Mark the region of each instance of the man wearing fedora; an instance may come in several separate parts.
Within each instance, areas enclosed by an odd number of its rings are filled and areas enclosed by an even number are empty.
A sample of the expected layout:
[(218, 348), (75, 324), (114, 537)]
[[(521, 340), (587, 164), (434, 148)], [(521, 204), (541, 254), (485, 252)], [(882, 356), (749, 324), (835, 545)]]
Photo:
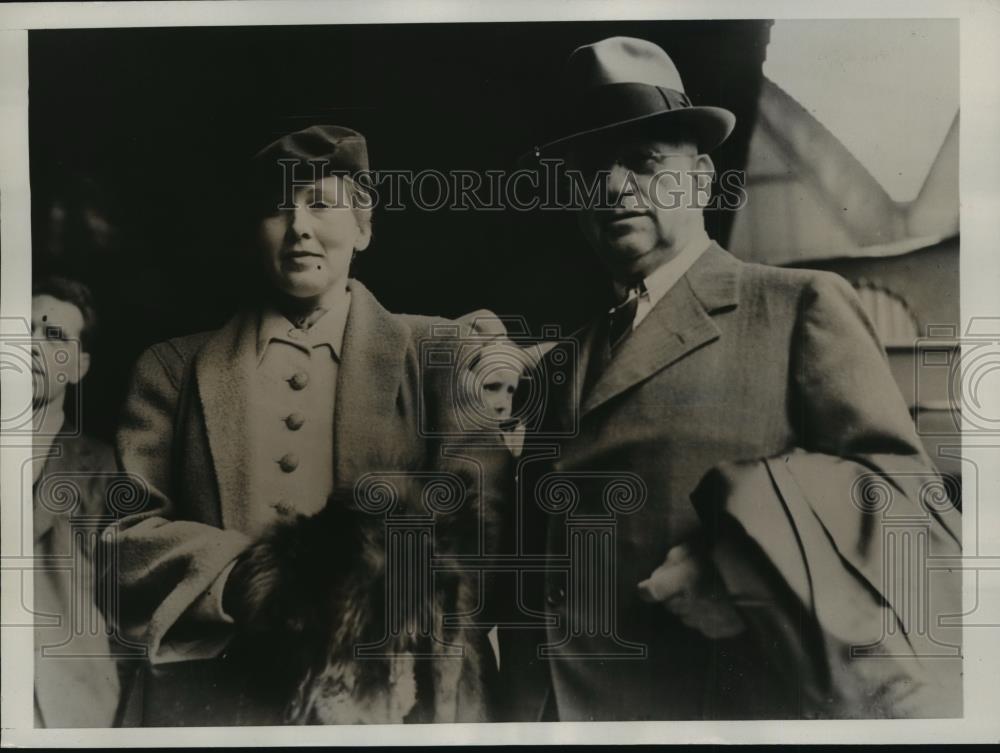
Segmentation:
[[(454, 424), (455, 379), (448, 369), (425, 370), (421, 347), (441, 324), (456, 333), (438, 351), (474, 332), (469, 322), (389, 313), (349, 271), (353, 256), (370, 245), (372, 210), (352, 176), (368, 169), (367, 143), (361, 133), (339, 126), (315, 126), (281, 137), (255, 155), (252, 182), (258, 254), (246, 264), (261, 271), (260, 294), (220, 329), (158, 343), (139, 357), (116, 439), (120, 462), (149, 485), (149, 505), (110, 528), (105, 537), (118, 553), (122, 631), (147, 645), (150, 662), (139, 715), (146, 726), (484, 720), (483, 675), (495, 663), (482, 633), (461, 626), (415, 637), (405, 630), (369, 660), (357, 661), (353, 651), (376, 642), (387, 628), (386, 528), (371, 508), (397, 498), (386, 514), (436, 519), (435, 555), (475, 553), (489, 509), (496, 504), (508, 454), (498, 435), (496, 452), (489, 436), (469, 439), (446, 459), (442, 438)], [(442, 603), (459, 612), (475, 608), (476, 584), (459, 574), (437, 577), (424, 596), (413, 596), (398, 619), (440, 620)], [(430, 508), (443, 489), (451, 507)], [(406, 475), (428, 480), (424, 491)]]
[[(539, 158), (558, 159), (607, 190), (609, 203), (577, 208), (580, 231), (607, 271), (618, 302), (575, 334), (579, 358), (576, 382), (550, 386), (550, 400), (535, 454), (527, 436), (521, 462), (517, 523), (520, 552), (570, 560), (570, 567), (527, 568), (509, 583), (508, 603), (518, 608), (499, 633), (504, 715), (515, 720), (631, 720), (741, 718), (960, 716), (960, 639), (936, 617), (961, 614), (957, 582), (945, 571), (922, 602), (920, 582), (893, 569), (886, 520), (917, 520), (929, 556), (959, 554), (960, 518), (951, 504), (927, 505), (925, 492), (939, 480), (923, 449), (871, 325), (849, 284), (834, 274), (742, 263), (710, 239), (704, 228), (705, 178), (715, 170), (709, 153), (730, 135), (736, 118), (723, 108), (692, 105), (672, 60), (658, 45), (620, 36), (581, 47), (568, 59), (565, 86), (569, 119), (562, 136), (535, 151)], [(580, 574), (596, 556), (568, 545), (567, 522), (606, 521), (613, 513), (615, 558), (589, 581)], [(616, 505), (606, 481), (638, 478), (631, 505)], [(548, 500), (555, 478), (574, 490)], [(546, 358), (573, 356), (558, 344)], [(540, 437), (561, 437), (553, 453)]]

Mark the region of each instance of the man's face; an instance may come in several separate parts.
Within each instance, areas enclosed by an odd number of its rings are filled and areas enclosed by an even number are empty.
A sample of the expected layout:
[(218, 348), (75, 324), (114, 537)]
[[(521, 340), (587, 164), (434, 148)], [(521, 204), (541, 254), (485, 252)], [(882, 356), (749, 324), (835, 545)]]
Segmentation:
[(83, 315), (77, 306), (49, 295), (37, 295), (32, 300), (32, 354), (33, 402), (36, 407), (53, 402), (62, 396), (69, 385), (78, 383), (85, 375), (89, 368), (90, 356), (81, 350), (80, 339), (84, 324)]
[(568, 166), (581, 171), (588, 182), (600, 173), (604, 175), (610, 209), (584, 208), (578, 214), (581, 230), (603, 262), (617, 279), (625, 281), (644, 277), (674, 256), (693, 235), (703, 229), (702, 209), (708, 196), (708, 188), (714, 169), (710, 157), (699, 153), (693, 143), (685, 141), (675, 143), (650, 137), (611, 135), (583, 142), (569, 155)]
[(346, 281), (353, 253), (365, 249), (370, 241), (370, 227), (362, 223), (351, 205), (352, 193), (340, 176), (327, 176), (310, 185), (298, 187), (293, 194), (294, 209), (278, 210), (261, 220), (258, 230), (258, 238), (263, 250), (266, 269), (271, 283), (281, 292), (296, 298), (314, 298)]

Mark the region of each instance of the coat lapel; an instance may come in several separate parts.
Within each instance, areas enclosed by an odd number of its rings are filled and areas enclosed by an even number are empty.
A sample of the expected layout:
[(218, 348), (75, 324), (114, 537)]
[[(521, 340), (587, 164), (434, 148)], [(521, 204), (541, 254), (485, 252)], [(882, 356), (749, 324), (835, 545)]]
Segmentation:
[(255, 314), (247, 312), (236, 316), (209, 338), (201, 350), (195, 366), (196, 378), (219, 495), (222, 521), (224, 528), (244, 529), (248, 523), (246, 501), (249, 497), (248, 478), (249, 446), (248, 397), (249, 381), (256, 364), (256, 341), (257, 319)]
[(402, 320), (385, 310), (361, 283), (352, 279), (349, 284), (351, 303), (345, 329), (335, 403), (334, 430), (334, 452), (335, 484), (341, 489), (349, 487), (368, 465), (364, 459), (386, 443), (389, 433), (387, 424), (395, 420), (397, 408), (397, 399), (411, 332)]
[[(717, 245), (713, 243), (686, 273), (653, 308), (635, 331), (630, 334), (584, 394), (580, 414), (585, 415), (659, 371), (675, 363), (694, 350), (718, 338), (720, 332), (711, 314), (738, 305), (738, 291), (741, 263)], [(602, 357), (595, 345), (590, 348), (590, 368), (594, 368), (593, 359)], [(596, 324), (589, 329), (596, 332), (602, 328)]]

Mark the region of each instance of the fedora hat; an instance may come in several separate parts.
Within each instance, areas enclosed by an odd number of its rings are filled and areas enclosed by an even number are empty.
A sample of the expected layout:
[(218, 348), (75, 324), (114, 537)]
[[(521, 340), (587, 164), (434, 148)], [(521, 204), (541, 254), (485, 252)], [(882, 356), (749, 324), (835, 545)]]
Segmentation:
[(569, 57), (564, 76), (564, 84), (568, 100), (562, 110), (566, 115), (561, 131), (567, 134), (534, 148), (535, 157), (540, 157), (564, 147), (581, 137), (628, 125), (645, 123), (667, 134), (680, 132), (696, 140), (699, 151), (708, 152), (723, 143), (733, 130), (736, 118), (731, 111), (719, 107), (691, 105), (676, 67), (665, 51), (654, 43), (637, 38), (613, 37), (577, 48)]

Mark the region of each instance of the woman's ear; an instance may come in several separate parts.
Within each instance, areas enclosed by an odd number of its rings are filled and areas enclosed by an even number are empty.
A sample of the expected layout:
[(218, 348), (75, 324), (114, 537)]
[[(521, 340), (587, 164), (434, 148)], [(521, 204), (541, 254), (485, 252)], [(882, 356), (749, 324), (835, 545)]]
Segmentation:
[(355, 253), (366, 250), (371, 241), (372, 233), (370, 218), (366, 221), (356, 220), (358, 231), (358, 237), (354, 245)]

